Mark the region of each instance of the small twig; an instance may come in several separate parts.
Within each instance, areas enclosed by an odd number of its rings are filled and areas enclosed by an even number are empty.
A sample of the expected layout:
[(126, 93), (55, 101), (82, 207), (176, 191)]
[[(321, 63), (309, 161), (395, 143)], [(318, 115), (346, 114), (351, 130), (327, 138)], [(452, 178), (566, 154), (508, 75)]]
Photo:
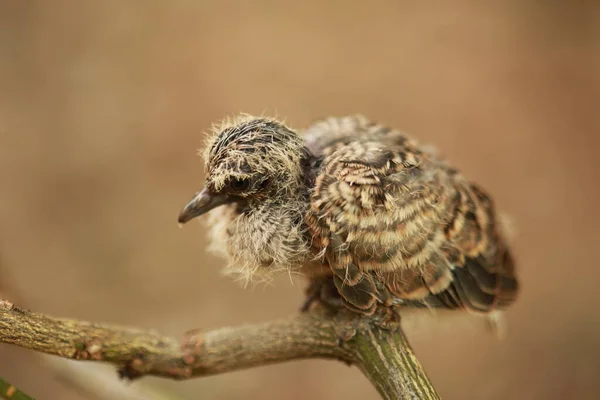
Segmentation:
[(131, 379), (151, 375), (177, 379), (185, 379), (216, 374), (263, 365), (299, 359), (314, 358), (338, 359), (349, 364), (356, 364), (374, 384), (383, 397), (389, 399), (435, 399), (439, 398), (414, 355), (399, 325), (384, 328), (348, 312), (339, 312), (333, 315), (319, 309), (288, 318), (261, 324), (219, 329), (205, 332), (191, 331), (181, 342), (155, 333), (66, 319), (59, 319), (23, 310), (4, 300), (0, 300), (0, 341), (37, 351), (77, 360), (103, 361), (118, 365), (120, 376)]
[(9, 400), (35, 400), (34, 398), (26, 394), (0, 377), (0, 398)]

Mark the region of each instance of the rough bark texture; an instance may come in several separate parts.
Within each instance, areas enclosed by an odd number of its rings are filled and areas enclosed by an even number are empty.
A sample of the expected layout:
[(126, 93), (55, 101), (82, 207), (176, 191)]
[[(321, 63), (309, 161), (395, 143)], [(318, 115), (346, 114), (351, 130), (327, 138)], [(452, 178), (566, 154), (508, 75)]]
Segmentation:
[(232, 328), (223, 328), (205, 332), (191, 331), (180, 341), (151, 332), (46, 316), (21, 309), (6, 301), (0, 299), (0, 343), (7, 343), (37, 351), (77, 360), (90, 360), (108, 362), (118, 366), (120, 376), (131, 379), (151, 375), (175, 379), (185, 379), (216, 374), (263, 365), (299, 359), (314, 358), (338, 359), (349, 364), (356, 364), (370, 380), (385, 399), (439, 399), (398, 324), (390, 324), (383, 327), (345, 312), (333, 314), (321, 309), (279, 320), (256, 325), (248, 325)]

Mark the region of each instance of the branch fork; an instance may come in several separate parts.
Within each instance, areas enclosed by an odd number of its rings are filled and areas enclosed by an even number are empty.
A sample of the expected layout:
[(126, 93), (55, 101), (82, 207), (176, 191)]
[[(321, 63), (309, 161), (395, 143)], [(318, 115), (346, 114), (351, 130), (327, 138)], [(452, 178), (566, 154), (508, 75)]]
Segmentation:
[(335, 359), (358, 367), (375, 386), (384, 399), (440, 399), (409, 345), (399, 323), (378, 324), (376, 317), (364, 318), (347, 311), (333, 311), (321, 307), (286, 318), (265, 323), (204, 331), (195, 329), (186, 333), (181, 341), (152, 332), (47, 316), (22, 309), (5, 300), (0, 300), (0, 342), (70, 359), (107, 362), (117, 366), (120, 377), (128, 379), (137, 379), (147, 375), (180, 380), (212, 375), (269, 364), (301, 359), (316, 358)]

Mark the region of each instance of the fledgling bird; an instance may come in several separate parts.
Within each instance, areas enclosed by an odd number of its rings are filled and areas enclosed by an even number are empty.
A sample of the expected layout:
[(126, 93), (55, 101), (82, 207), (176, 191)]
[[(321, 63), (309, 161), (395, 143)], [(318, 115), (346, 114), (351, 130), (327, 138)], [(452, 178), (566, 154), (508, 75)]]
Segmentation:
[(224, 252), (229, 259), (229, 270), (249, 280), (259, 277), (269, 277), (280, 271), (299, 272), (310, 280), (308, 305), (315, 296), (327, 303), (337, 302), (358, 313), (371, 315), (379, 308), (403, 306), (460, 309), (479, 314), (486, 314), (505, 308), (517, 298), (518, 286), (513, 260), (491, 198), (477, 185), (469, 181), (457, 170), (400, 131), (374, 123), (361, 116), (327, 118), (298, 133), (277, 120), (263, 117), (240, 116), (219, 126), (210, 138), (205, 150), (206, 184), (181, 211), (178, 222), (183, 223), (208, 212), (213, 248)]

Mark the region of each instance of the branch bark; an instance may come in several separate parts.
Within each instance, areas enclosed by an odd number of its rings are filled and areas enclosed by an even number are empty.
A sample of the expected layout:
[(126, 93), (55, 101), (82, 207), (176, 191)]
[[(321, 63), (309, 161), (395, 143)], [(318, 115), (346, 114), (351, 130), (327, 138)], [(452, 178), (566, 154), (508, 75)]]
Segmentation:
[(348, 364), (356, 364), (370, 380), (384, 399), (439, 399), (398, 324), (390, 324), (384, 327), (348, 312), (330, 313), (322, 308), (287, 318), (261, 324), (218, 329), (204, 332), (197, 330), (189, 332), (181, 341), (151, 332), (66, 319), (55, 318), (21, 309), (4, 300), (0, 300), (0, 343), (8, 343), (36, 351), (71, 359), (109, 362), (117, 366), (121, 377), (133, 379), (148, 375), (177, 379), (205, 376), (258, 366), (299, 359), (316, 358), (338, 359)]

